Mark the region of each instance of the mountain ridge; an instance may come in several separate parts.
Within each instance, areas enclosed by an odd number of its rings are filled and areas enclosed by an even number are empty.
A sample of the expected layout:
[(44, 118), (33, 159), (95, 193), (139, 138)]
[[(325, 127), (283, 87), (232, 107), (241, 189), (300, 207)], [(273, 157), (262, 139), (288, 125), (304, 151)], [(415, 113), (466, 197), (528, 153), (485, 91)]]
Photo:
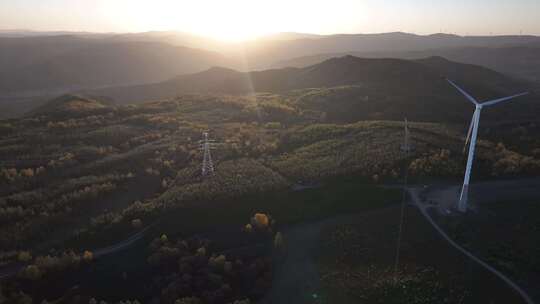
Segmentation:
[[(159, 82), (181, 74), (188, 74), (204, 70), (216, 65), (230, 67), (244, 71), (269, 69), (280, 66), (279, 62), (305, 56), (338, 53), (351, 53), (358, 56), (358, 52), (423, 52), (427, 50), (466, 47), (540, 46), (540, 36), (459, 36), (446, 34), (420, 35), (400, 32), (367, 34), (346, 34), (316, 35), (300, 33), (280, 33), (241, 43), (232, 43), (179, 32), (116, 33), (96, 33), (58, 32), (59, 35), (47, 36), (45, 32), (38, 36), (0, 37), (0, 88), (3, 96), (41, 95), (59, 91), (67, 92), (77, 89)], [(418, 58), (434, 55), (441, 55), (448, 58), (469, 63), (500, 67), (511, 66), (510, 64), (495, 64), (500, 57), (486, 56), (493, 59), (488, 60), (479, 55), (468, 61), (466, 55), (453, 57), (427, 51), (423, 56), (413, 56)], [(113, 46), (126, 45), (138, 43), (141, 49), (139, 57), (131, 50), (126, 52), (133, 56), (132, 60), (117, 55), (118, 50)], [(524, 74), (540, 78), (540, 64), (533, 63), (529, 70), (526, 63), (519, 63)]]
[(232, 69), (215, 67), (199, 73), (178, 76), (164, 82), (137, 86), (110, 88), (95, 91), (94, 94), (108, 96), (121, 103), (139, 102), (167, 98), (188, 93), (249, 94), (256, 92), (283, 92), (298, 89), (352, 85), (360, 85), (374, 87), (397, 94), (409, 95), (414, 94), (437, 94), (441, 90), (447, 95), (449, 91), (445, 78), (452, 78), (477, 91), (479, 96), (487, 98), (511, 92), (515, 90), (528, 88), (530, 84), (515, 79), (485, 68), (473, 65), (456, 63), (440, 57), (431, 57), (420, 60), (386, 59), (369, 59), (350, 56), (329, 59), (318, 64), (303, 68), (289, 68), (265, 70), (261, 71), (241, 72)]

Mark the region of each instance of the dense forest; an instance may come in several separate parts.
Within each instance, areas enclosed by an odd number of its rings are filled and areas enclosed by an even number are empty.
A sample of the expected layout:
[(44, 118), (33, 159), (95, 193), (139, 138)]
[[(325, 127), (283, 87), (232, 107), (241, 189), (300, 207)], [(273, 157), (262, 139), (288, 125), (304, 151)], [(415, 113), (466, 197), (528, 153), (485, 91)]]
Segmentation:
[[(364, 184), (373, 201), (387, 202), (394, 193), (377, 190), (378, 185), (398, 183), (406, 169), (413, 180), (421, 181), (427, 178), (458, 179), (463, 173), (463, 124), (409, 123), (414, 149), (408, 156), (400, 150), (404, 134), (404, 123), (398, 120), (361, 120), (376, 113), (365, 111), (367, 100), (354, 98), (363, 89), (353, 86), (298, 90), (284, 94), (268, 93), (241, 96), (225, 95), (184, 95), (165, 100), (134, 105), (116, 106), (97, 97), (68, 95), (50, 102), (21, 119), (4, 120), (1, 124), (0, 215), (0, 266), (21, 265), (16, 279), (2, 288), (3, 298), (26, 304), (32, 296), (38, 301), (55, 297), (76, 303), (126, 300), (130, 298), (104, 298), (83, 292), (48, 289), (50, 279), (90, 270), (95, 259), (108, 254), (107, 246), (156, 226), (164, 230), (164, 214), (177, 214), (182, 223), (170, 237), (160, 230), (157, 239), (147, 241), (147, 272), (156, 277), (139, 298), (149, 300), (148, 294), (161, 294), (160, 303), (247, 303), (260, 298), (269, 287), (275, 249), (282, 241), (270, 215), (276, 215), (277, 223), (287, 224), (338, 212), (335, 205), (325, 205), (297, 212), (293, 205), (281, 209), (278, 203), (255, 205), (234, 202), (257, 194), (286, 192), (299, 187), (312, 187), (351, 175)], [(494, 123), (483, 132), (478, 155), (479, 175), (488, 178), (531, 175), (540, 173), (539, 142), (532, 135), (538, 125), (533, 120), (501, 125), (502, 134)], [(201, 154), (199, 140), (205, 130), (216, 143), (212, 151), (215, 165), (215, 174), (209, 178), (200, 175)], [(198, 231), (204, 231), (220, 223), (237, 229), (226, 236), (209, 234), (213, 239), (196, 236)], [(209, 209), (238, 208), (235, 214), (207, 213)], [(222, 254), (242, 246), (252, 248), (246, 253)], [(180, 260), (180, 271), (170, 272)], [(355, 210), (356, 205), (343, 210)]]

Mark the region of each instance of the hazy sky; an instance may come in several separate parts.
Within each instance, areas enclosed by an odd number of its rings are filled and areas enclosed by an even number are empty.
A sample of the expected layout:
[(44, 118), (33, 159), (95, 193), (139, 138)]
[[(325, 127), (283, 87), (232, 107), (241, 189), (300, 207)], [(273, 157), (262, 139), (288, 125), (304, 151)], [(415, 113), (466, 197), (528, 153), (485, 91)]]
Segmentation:
[(239, 39), (272, 32), (289, 31), (327, 34), (332, 33), (366, 33), (400, 31), (423, 34), (439, 32), (476, 35), (503, 34), (540, 34), (540, 0), (331, 0), (327, 1), (307, 0), (196, 0), (192, 1), (172, 0), (0, 0), (0, 29), (17, 29), (113, 32), (135, 32), (155, 30), (177, 30), (212, 36), (224, 39)]

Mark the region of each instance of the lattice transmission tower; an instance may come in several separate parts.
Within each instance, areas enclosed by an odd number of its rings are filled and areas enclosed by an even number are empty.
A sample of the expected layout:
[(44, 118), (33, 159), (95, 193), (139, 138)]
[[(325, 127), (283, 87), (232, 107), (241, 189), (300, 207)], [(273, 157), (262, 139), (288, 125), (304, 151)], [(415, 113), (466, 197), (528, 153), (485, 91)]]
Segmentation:
[(201, 150), (203, 150), (203, 160), (201, 169), (201, 173), (203, 177), (209, 176), (214, 174), (214, 166), (211, 155), (211, 150), (214, 149), (215, 141), (209, 139), (208, 132), (203, 132), (203, 139), (199, 141)]
[(414, 146), (411, 142), (411, 137), (409, 128), (408, 123), (408, 121), (405, 117), (404, 124), (404, 140), (400, 147), (401, 151), (406, 153), (407, 154), (413, 151), (414, 150)]

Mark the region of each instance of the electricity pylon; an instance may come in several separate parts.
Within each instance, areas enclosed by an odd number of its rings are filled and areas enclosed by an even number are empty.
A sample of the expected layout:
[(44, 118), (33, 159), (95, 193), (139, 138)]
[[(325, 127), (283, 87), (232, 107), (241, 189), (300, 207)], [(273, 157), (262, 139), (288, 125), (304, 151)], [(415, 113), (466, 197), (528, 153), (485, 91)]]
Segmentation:
[(215, 141), (208, 138), (208, 132), (203, 132), (203, 138), (200, 142), (199, 140), (201, 150), (203, 150), (203, 160), (201, 169), (201, 173), (203, 177), (209, 176), (214, 174), (214, 167), (210, 151), (214, 148)]
[(412, 152), (410, 151), (414, 150), (414, 147), (411, 142), (410, 131), (408, 126), (408, 122), (406, 118), (405, 117), (404, 124), (404, 141), (401, 146), (401, 151), (407, 153)]

